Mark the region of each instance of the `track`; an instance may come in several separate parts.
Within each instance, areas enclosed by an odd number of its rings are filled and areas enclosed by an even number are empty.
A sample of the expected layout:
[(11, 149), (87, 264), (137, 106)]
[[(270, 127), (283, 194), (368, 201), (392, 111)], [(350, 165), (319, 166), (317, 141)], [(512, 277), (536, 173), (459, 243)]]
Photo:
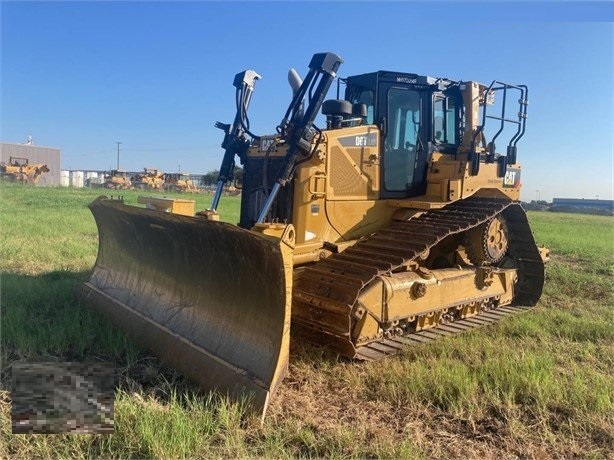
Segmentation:
[[(524, 211), (519, 204), (503, 199), (472, 197), (452, 203), (444, 208), (427, 212), (408, 221), (396, 222), (357, 243), (344, 251), (306, 268), (296, 281), (293, 291), (292, 318), (293, 332), (309, 340), (330, 345), (343, 355), (354, 358), (372, 360), (394, 354), (407, 345), (428, 342), (440, 337), (452, 335), (498, 321), (501, 317), (524, 311), (535, 305), (541, 295), (544, 279), (544, 265), (535, 242)], [(448, 236), (461, 234), (497, 216), (502, 215), (508, 226), (508, 256), (516, 261), (518, 280), (515, 287), (515, 296), (512, 304), (484, 312), (478, 315), (418, 332), (372, 342), (355, 346), (351, 338), (353, 323), (351, 312), (362, 290), (377, 277), (385, 276), (418, 259)]]

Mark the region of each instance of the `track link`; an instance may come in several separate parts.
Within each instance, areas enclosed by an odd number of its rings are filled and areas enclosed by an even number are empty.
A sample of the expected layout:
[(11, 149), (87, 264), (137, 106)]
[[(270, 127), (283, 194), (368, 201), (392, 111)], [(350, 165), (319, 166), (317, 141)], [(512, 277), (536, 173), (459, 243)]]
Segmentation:
[[(544, 265), (535, 242), (524, 211), (520, 205), (505, 199), (471, 197), (453, 203), (441, 209), (429, 211), (406, 221), (395, 221), (385, 228), (362, 240), (344, 251), (306, 268), (296, 281), (293, 291), (292, 322), (293, 332), (313, 342), (333, 346), (340, 354), (353, 358), (369, 360), (379, 359), (396, 353), (405, 346), (432, 341), (440, 337), (449, 336), (495, 322), (508, 315), (525, 311), (535, 305), (541, 295), (544, 279)], [(501, 214), (507, 223), (509, 243), (507, 255), (515, 261), (518, 276), (513, 303), (483, 312), (478, 315), (398, 337), (378, 340), (357, 346), (352, 342), (351, 333), (353, 325), (352, 310), (362, 290), (377, 277), (385, 276), (416, 260), (449, 236), (465, 232), (497, 216)]]

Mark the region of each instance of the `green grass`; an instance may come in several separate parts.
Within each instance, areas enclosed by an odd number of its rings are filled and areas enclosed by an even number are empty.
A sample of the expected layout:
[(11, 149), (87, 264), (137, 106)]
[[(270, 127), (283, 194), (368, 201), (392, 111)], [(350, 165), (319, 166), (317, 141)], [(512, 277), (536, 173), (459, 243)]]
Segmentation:
[[(0, 257), (3, 272), (26, 274), (36, 274), (58, 270), (79, 271), (89, 271), (94, 264), (98, 242), (95, 221), (86, 206), (99, 195), (122, 196), (127, 204), (136, 205), (138, 196), (163, 196), (196, 200), (196, 210), (204, 210), (210, 206), (212, 197), (208, 195), (134, 191), (113, 191), (101, 189), (45, 188), (21, 186), (16, 184), (2, 184), (0, 190), (0, 226), (2, 233), (0, 244)], [(224, 221), (238, 223), (240, 200), (236, 197), (223, 197), (218, 208)]]
[[(0, 457), (130, 457), (134, 458), (305, 457), (347, 458), (516, 457), (608, 458), (614, 456), (614, 318), (612, 296), (614, 261), (614, 218), (571, 214), (528, 213), (538, 243), (548, 246), (552, 255), (543, 296), (535, 310), (473, 332), (406, 350), (400, 355), (380, 362), (357, 364), (332, 356), (327, 350), (292, 341), (290, 370), (262, 425), (246, 411), (244, 405), (204, 392), (167, 367), (75, 300), (74, 288), (87, 278), (96, 258), (97, 238), (95, 223), (86, 205), (102, 191), (83, 189), (42, 188), (0, 185), (1, 348), (3, 389), (0, 393)], [(12, 362), (38, 360), (83, 361), (94, 360), (115, 361), (119, 378), (115, 398), (115, 434), (109, 435), (11, 436), (8, 367)], [(224, 221), (238, 222), (239, 198), (224, 197), (220, 207)], [(211, 196), (172, 195), (197, 199), (197, 210), (209, 207)], [(122, 192), (128, 204), (135, 204), (140, 192)]]
[[(3, 184), (0, 190), (0, 268), (2, 272), (2, 341), (19, 356), (66, 355), (79, 359), (98, 353), (117, 359), (126, 355), (130, 362), (135, 355), (136, 346), (120, 332), (76, 304), (74, 290), (76, 285), (86, 280), (96, 259), (98, 240), (95, 222), (87, 206), (96, 197), (110, 191), (98, 189), (47, 188), (27, 187), (11, 184)], [(238, 220), (240, 202), (237, 198), (223, 197), (220, 206), (221, 215), (234, 223)], [(212, 197), (199, 194), (157, 193), (148, 193), (155, 196), (179, 197), (196, 200), (196, 210), (207, 209)], [(121, 191), (126, 203), (136, 205), (138, 196), (149, 194), (141, 191)]]

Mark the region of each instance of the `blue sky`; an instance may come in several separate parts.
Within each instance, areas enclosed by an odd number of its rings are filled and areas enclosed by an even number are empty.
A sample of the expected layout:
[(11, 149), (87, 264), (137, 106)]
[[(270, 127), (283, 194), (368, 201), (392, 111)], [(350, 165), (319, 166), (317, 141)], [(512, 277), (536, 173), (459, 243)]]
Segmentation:
[(614, 7), (611, 2), (370, 2), (366, 1), (314, 2), (2, 2), (0, 6), (1, 44), (0, 141), (22, 143), (31, 134), (36, 145), (59, 147), (62, 151), (62, 169), (105, 169), (116, 165), (116, 141), (121, 141), (121, 168), (140, 171), (144, 166), (201, 173), (220, 167), (222, 132), (214, 128), (215, 121), (230, 122), (234, 115), (234, 74), (250, 67), (263, 76), (257, 85), (249, 112), (253, 133), (272, 133), (283, 116), (291, 95), (286, 76), (292, 66), (303, 76), (314, 52), (334, 51), (345, 59), (338, 74), (345, 76), (386, 69), (488, 83), (494, 79), (530, 86), (527, 133), (519, 144), (519, 159), (523, 165), (523, 199), (559, 197), (613, 198), (613, 83)]

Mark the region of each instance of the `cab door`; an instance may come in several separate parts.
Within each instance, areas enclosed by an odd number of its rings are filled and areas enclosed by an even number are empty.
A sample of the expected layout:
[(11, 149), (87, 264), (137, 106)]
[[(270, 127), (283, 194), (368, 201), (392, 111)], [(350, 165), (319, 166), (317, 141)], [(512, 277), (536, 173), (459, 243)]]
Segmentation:
[(383, 85), (380, 89), (379, 106), (379, 113), (384, 115), (383, 150), (381, 165), (382, 182), (380, 198), (404, 198), (419, 195), (424, 193), (426, 183), (425, 178), (427, 155), (427, 146), (426, 125), (428, 121), (425, 116), (425, 106), (428, 102), (426, 91), (417, 89), (410, 86)]

